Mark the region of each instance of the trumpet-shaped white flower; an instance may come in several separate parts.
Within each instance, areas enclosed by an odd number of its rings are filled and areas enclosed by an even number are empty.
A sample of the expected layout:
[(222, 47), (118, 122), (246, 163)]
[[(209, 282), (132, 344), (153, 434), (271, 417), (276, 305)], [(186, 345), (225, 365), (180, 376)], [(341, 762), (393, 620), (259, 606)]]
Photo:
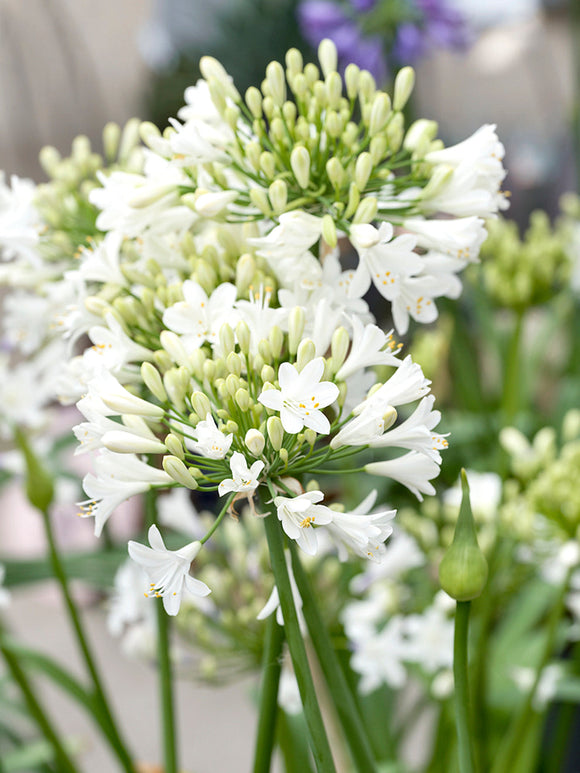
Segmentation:
[(444, 436), (432, 431), (441, 419), (441, 412), (432, 410), (435, 398), (432, 394), (423, 398), (411, 416), (401, 424), (376, 437), (369, 440), (369, 446), (374, 447), (396, 447), (419, 451), (440, 464), (441, 459), (439, 451), (446, 448), (448, 444)]
[(427, 456), (416, 451), (412, 451), (395, 459), (369, 463), (365, 466), (365, 470), (371, 474), (391, 478), (405, 486), (421, 501), (423, 501), (423, 494), (431, 495), (435, 493), (435, 489), (429, 481), (437, 476), (440, 471), (439, 464)]
[(238, 452), (234, 452), (230, 460), (230, 467), (234, 478), (222, 480), (218, 487), (218, 494), (221, 496), (229, 492), (252, 493), (258, 487), (259, 483), (258, 478), (264, 467), (264, 462), (260, 461), (255, 461), (249, 469), (244, 455)]
[(337, 449), (344, 445), (353, 446), (361, 446), (371, 444), (373, 440), (377, 439), (382, 436), (385, 428), (385, 417), (390, 420), (392, 418), (396, 418), (396, 412), (391, 408), (386, 407), (382, 415), (377, 411), (371, 409), (365, 410), (349, 422), (341, 429), (337, 435), (333, 437), (330, 444), (332, 449)]
[(385, 553), (384, 541), (391, 535), (393, 529), (390, 522), (396, 514), (396, 510), (386, 510), (374, 513), (369, 513), (376, 501), (377, 491), (373, 490), (352, 512), (343, 513), (332, 510), (332, 521), (326, 526), (338, 548), (339, 557), (342, 561), (348, 559), (348, 548), (361, 557), (380, 561)]
[(337, 379), (344, 380), (360, 369), (377, 365), (386, 365), (398, 367), (402, 362), (396, 357), (403, 344), (398, 345), (393, 341), (392, 331), (386, 334), (374, 324), (364, 325), (357, 316), (351, 316), (350, 320), (353, 331), (351, 348), (348, 357), (336, 374)]
[(233, 440), (233, 434), (225, 435), (218, 429), (212, 415), (208, 413), (205, 420), (200, 421), (196, 426), (194, 430), (195, 436), (195, 441), (185, 437), (185, 442), (188, 448), (199, 455), (214, 459), (223, 459), (227, 455)]
[(127, 416), (123, 418), (123, 424), (105, 416), (99, 411), (94, 409), (94, 403), (86, 396), (77, 403), (77, 407), (87, 420), (73, 427), (73, 431), (80, 445), (75, 450), (75, 456), (84, 453), (100, 448), (104, 445), (112, 450), (118, 450), (110, 446), (102, 440), (106, 434), (117, 433), (126, 437), (120, 439), (126, 446), (143, 441), (151, 444), (155, 443), (160, 446), (150, 450), (138, 450), (138, 445), (129, 453), (161, 453), (167, 450), (159, 441), (144, 420), (137, 416)]
[(101, 371), (90, 380), (89, 391), (85, 405), (91, 410), (102, 413), (102, 415), (116, 415), (129, 414), (156, 419), (162, 418), (165, 412), (163, 408), (136, 396), (123, 387), (113, 375), (106, 371)]
[(212, 125), (202, 120), (190, 119), (184, 124), (180, 124), (176, 119), (168, 119), (175, 130), (169, 141), (170, 147), (174, 154), (174, 161), (177, 165), (188, 166), (227, 160), (226, 147), (233, 141), (233, 133), (230, 127), (223, 122)]
[(399, 293), (399, 283), (401, 278), (411, 276), (420, 272), (422, 267), (421, 258), (414, 250), (417, 244), (417, 239), (414, 235), (406, 234), (393, 238), (394, 229), (390, 223), (383, 222), (378, 230), (370, 224), (355, 224), (351, 226), (349, 237), (359, 256), (359, 264), (350, 282), (349, 292), (352, 297), (360, 297), (366, 293), (372, 282), (382, 296), (391, 302)]
[(103, 358), (103, 367), (116, 373), (129, 362), (135, 362), (152, 361), (153, 353), (145, 347), (136, 343), (125, 331), (116, 317), (110, 312), (103, 315), (106, 326), (100, 325), (90, 327), (89, 336), (93, 344), (92, 350)]
[(220, 327), (227, 322), (234, 327), (238, 317), (233, 309), (237, 293), (235, 285), (228, 283), (219, 284), (209, 298), (199, 283), (187, 279), (182, 286), (184, 299), (170, 307), (164, 312), (163, 321), (167, 328), (181, 335), (183, 343), (187, 349), (192, 350), (199, 348), (206, 340), (215, 345), (217, 340)]
[(419, 364), (413, 362), (409, 354), (394, 374), (376, 391), (353, 409), (353, 413), (357, 415), (367, 410), (371, 410), (381, 416), (389, 406), (394, 407), (414, 401), (426, 395), (429, 391), (430, 380), (426, 379)]
[(163, 603), (166, 613), (174, 617), (178, 613), (184, 593), (202, 597), (207, 595), (212, 591), (205, 583), (192, 577), (189, 573), (192, 562), (199, 552), (201, 545), (200, 541), (195, 541), (176, 551), (171, 551), (167, 549), (157, 526), (153, 525), (148, 530), (148, 537), (151, 548), (134, 541), (128, 542), (128, 549), (130, 557), (143, 568), (151, 581), (146, 595), (163, 598)]
[(97, 457), (95, 464), (97, 475), (87, 474), (83, 480), (83, 488), (89, 499), (79, 504), (79, 516), (95, 518), (95, 535), (100, 536), (103, 526), (113, 512), (120, 504), (133, 496), (148, 490), (153, 486), (168, 486), (174, 483), (173, 479), (162, 470), (151, 467), (132, 454), (118, 454), (103, 448)]
[(474, 216), (445, 220), (431, 220), (409, 219), (404, 221), (403, 226), (416, 236), (418, 246), (454, 257), (473, 262), (477, 260), (480, 248), (487, 235), (483, 218)]
[(115, 283), (121, 285), (126, 285), (127, 281), (120, 268), (120, 254), (123, 237), (121, 233), (113, 231), (106, 234), (103, 240), (91, 250), (83, 249), (80, 256), (81, 261), (78, 272), (82, 279), (89, 282)]
[(266, 407), (279, 412), (282, 424), (286, 432), (296, 434), (305, 426), (321, 434), (328, 434), (331, 425), (321, 409), (332, 404), (337, 399), (339, 392), (338, 387), (333, 382), (320, 382), (325, 368), (322, 356), (310, 361), (300, 373), (293, 364), (286, 362), (281, 364), (278, 372), (279, 390), (273, 389), (262, 391), (257, 399)]
[(277, 509), (277, 515), (287, 536), (295, 540), (301, 549), (309, 555), (316, 555), (318, 544), (314, 526), (322, 526), (331, 522), (334, 514), (327, 506), (315, 504), (322, 501), (324, 494), (320, 491), (310, 491), (291, 498), (279, 496), (274, 499), (274, 503)]
[(235, 306), (241, 318), (248, 326), (250, 330), (250, 346), (252, 353), (257, 353), (259, 341), (267, 339), (272, 327), (277, 326), (282, 327), (286, 321), (288, 314), (288, 310), (283, 308), (270, 308), (271, 295), (271, 289), (260, 287), (258, 292), (250, 293), (249, 300), (237, 300)]

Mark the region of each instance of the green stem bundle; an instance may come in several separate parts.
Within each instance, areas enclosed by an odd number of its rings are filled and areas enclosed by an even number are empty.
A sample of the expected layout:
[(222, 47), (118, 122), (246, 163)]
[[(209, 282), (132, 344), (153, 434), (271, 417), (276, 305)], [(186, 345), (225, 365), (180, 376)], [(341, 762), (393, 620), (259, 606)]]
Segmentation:
[(260, 704), (253, 773), (269, 773), (275, 740), (278, 711), (277, 701), (281, 669), (281, 659), (284, 640), (284, 628), (277, 623), (276, 615), (272, 614), (268, 620), (262, 665), (262, 681), (260, 699)]
[(470, 711), (470, 704), (468, 678), (468, 638), (469, 618), (471, 601), (458, 601), (456, 607), (454, 641), (454, 656), (453, 667), (455, 687), (455, 711), (458, 745), (459, 767), (460, 773), (474, 773), (473, 753), (471, 748)]

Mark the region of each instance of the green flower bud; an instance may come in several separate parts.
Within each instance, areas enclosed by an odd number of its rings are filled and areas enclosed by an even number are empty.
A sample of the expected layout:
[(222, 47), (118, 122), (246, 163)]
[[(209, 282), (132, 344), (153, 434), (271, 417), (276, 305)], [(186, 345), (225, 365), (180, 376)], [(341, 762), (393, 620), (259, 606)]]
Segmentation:
[(246, 157), (256, 172), (260, 169), (260, 165), (261, 147), (259, 143), (255, 141), (251, 141), (245, 147)]
[(209, 359), (204, 362), (203, 367), (203, 373), (204, 379), (211, 383), (214, 380), (216, 372), (216, 365), (214, 361)]
[(329, 75), (335, 73), (337, 68), (337, 62), (338, 58), (336, 46), (332, 40), (325, 38), (320, 43), (318, 49), (318, 57), (324, 76), (328, 78)]
[(377, 166), (382, 161), (385, 156), (387, 148), (387, 138), (381, 134), (372, 138), (369, 146), (369, 150), (373, 166)]
[(286, 86), (284, 70), (281, 64), (276, 61), (271, 61), (266, 68), (266, 77), (270, 94), (276, 106), (281, 107), (286, 98)]
[(284, 211), (288, 200), (288, 189), (286, 184), (283, 180), (279, 179), (273, 182), (269, 187), (268, 193), (272, 208), (276, 214), (278, 214)]
[(408, 66), (402, 68), (396, 75), (394, 87), (393, 110), (398, 111), (403, 110), (413, 90), (415, 82), (415, 73), (412, 67)]
[(402, 113), (396, 113), (388, 125), (386, 131), (389, 150), (393, 153), (397, 152), (400, 148), (404, 137), (404, 117)]
[(150, 362), (144, 362), (141, 366), (141, 375), (145, 384), (155, 397), (161, 402), (167, 402), (167, 396), (160, 373)]
[[(98, 316), (103, 316), (105, 312), (109, 310), (110, 308), (109, 304), (103, 299), (96, 296), (90, 296), (85, 299), (85, 308), (91, 313)], [(124, 321), (130, 324), (135, 321), (127, 319), (123, 313), (123, 311), (115, 306), (116, 309)], [(135, 300), (127, 298), (122, 300)], [(115, 299), (116, 301), (122, 299)]]
[(277, 116), (271, 119), (269, 135), (274, 144), (279, 144), (285, 141), (286, 135), (286, 129), (283, 122), (281, 118)]
[(284, 465), (285, 466), (287, 466), (288, 462), (288, 450), (285, 448), (281, 448), (278, 453), (279, 453), (280, 458)]
[(171, 433), (165, 437), (164, 444), (170, 453), (170, 454), (183, 460), (184, 456), (184, 449), (182, 440), (176, 435)]
[(306, 79), (308, 86), (312, 88), (319, 79), (319, 70), (317, 66), (312, 63), (307, 63), (304, 68), (304, 75)]
[(330, 110), (326, 113), (325, 122), (325, 126), (327, 134), (332, 138), (337, 139), (342, 133), (342, 122), (340, 117), (336, 111)]
[(358, 89), (359, 97), (362, 102), (370, 102), (374, 96), (376, 89), (376, 83), (371, 73), (366, 70), (361, 70), (359, 77), (359, 91)]
[(269, 121), (271, 121), (274, 115), (275, 106), (274, 102), (272, 98), (269, 94), (269, 88), (265, 80), (262, 84), (262, 89), (265, 96), (262, 105), (263, 111)]
[(268, 197), (264, 189), (260, 188), (251, 188), (249, 192), (251, 203), (267, 217), (270, 217), (272, 213)]
[(226, 422), (226, 423), (224, 428), (227, 433), (237, 434), (239, 430), (239, 426), (234, 420), (230, 419)]
[(297, 109), (296, 105), (292, 102), (286, 101), (283, 106), (282, 112), (284, 119), (289, 126), (290, 130), (295, 124), (297, 113)]
[(250, 349), (251, 333), (249, 328), (246, 322), (242, 320), (236, 326), (236, 335), (240, 348), (243, 353), (247, 355)]
[(262, 116), (262, 96), (260, 92), (257, 88), (252, 86), (248, 88), (245, 94), (245, 100), (248, 107), (254, 118), (260, 119)]
[(280, 451), (283, 442), (284, 434), (283, 426), (279, 417), (277, 416), (272, 416), (267, 419), (266, 427), (269, 440), (272, 446), (275, 451)]
[(185, 411), (185, 403), (186, 389), (183, 382), (183, 378), (179, 368), (172, 368), (163, 375), (163, 382), (165, 389), (170, 401), (177, 407), (179, 411)]
[(288, 72), (294, 75), (300, 73), (303, 67), (303, 58), (301, 53), (297, 48), (292, 48), (287, 51), (285, 58), (286, 65)]
[(390, 405), (387, 410), (383, 416), (384, 427), (384, 431), (388, 430), (395, 422), (397, 418), (398, 414), (395, 408)]
[(108, 163), (112, 163), (116, 159), (119, 146), (121, 131), (119, 125), (113, 122), (109, 122), (105, 126), (102, 133), (104, 154), (105, 158)]
[(356, 211), (355, 215), (353, 219), (353, 223), (357, 224), (370, 223), (375, 218), (377, 211), (377, 199), (371, 195), (362, 200)]
[(124, 166), (127, 162), (131, 154), (136, 147), (139, 141), (139, 132), (141, 121), (137, 118), (132, 118), (128, 120), (123, 128), (120, 139), (117, 155), (118, 161)]
[(195, 490), (199, 487), (189, 468), (187, 468), (183, 461), (176, 456), (168, 455), (163, 457), (163, 468), (168, 475), (175, 481), (188, 489)]
[(145, 121), (139, 126), (139, 133), (142, 140), (148, 147), (153, 149), (155, 142), (161, 138), (161, 133), (157, 126), (151, 122)]
[(244, 441), (247, 448), (253, 456), (258, 457), (262, 454), (265, 444), (265, 439), (263, 433), (253, 427), (246, 432)]
[(379, 92), (375, 97), (372, 106), (369, 123), (369, 133), (371, 137), (383, 130), (387, 122), (391, 112), (391, 101), (388, 95), (384, 92)]
[(359, 191), (364, 191), (373, 168), (373, 165), (370, 153), (364, 152), (358, 156), (355, 166), (355, 176), (354, 180)]
[(331, 157), (326, 164), (326, 171), (331, 183), (335, 189), (339, 189), (342, 185), (345, 175), (344, 169), (339, 159), (335, 157)]
[(57, 149), (52, 146), (44, 146), (41, 150), (39, 156), (39, 161), (46, 174), (50, 177), (55, 177), (57, 174), (60, 163), (61, 165), (62, 158)]
[(200, 419), (205, 420), (208, 413), (211, 413), (211, 404), (206, 394), (200, 391), (195, 391), (191, 396), (190, 401), (193, 409)]
[(305, 313), (303, 307), (297, 306), (292, 309), (289, 315), (288, 322), (288, 345), (290, 354), (296, 354), (300, 340), (302, 339), (305, 323)]
[(334, 71), (327, 74), (325, 77), (326, 95), (328, 104), (331, 109), (337, 109), (340, 104), (342, 96), (342, 80), (338, 72)]
[(340, 368), (344, 362), (350, 346), (350, 338), (346, 329), (341, 326), (334, 331), (331, 342), (332, 363), (331, 363), (332, 371), (336, 373)]
[(439, 568), (439, 577), (441, 586), (446, 593), (458, 601), (469, 601), (480, 596), (486, 584), (488, 571), (487, 562), (478, 545), (474, 522), (469, 497), (469, 489), (466, 473), (464, 469), (461, 472), (463, 496), (455, 531), (453, 542), (444, 555)]
[(328, 214), (325, 214), (322, 220), (322, 235), (327, 244), (332, 248), (336, 247), (338, 242), (336, 226), (332, 217)]
[(234, 333), (230, 325), (225, 322), (220, 328), (218, 335), (221, 348), (224, 356), (235, 351), (235, 340)]
[(275, 372), (272, 366), (265, 364), (261, 369), (260, 373), (260, 377), (263, 383), (268, 382), (273, 382), (275, 379)]
[(360, 79), (360, 68), (352, 63), (345, 68), (345, 80), (347, 95), (350, 100), (354, 100), (358, 94)]
[(234, 396), (235, 401), (241, 410), (245, 412), (247, 411), (250, 405), (250, 399), (249, 392), (243, 388), (239, 388), (236, 392)]
[(237, 376), (241, 375), (243, 365), (243, 361), (239, 354), (234, 352), (230, 352), (226, 359), (226, 366), (228, 371), (233, 374)]
[(225, 380), (226, 388), (229, 395), (234, 396), (237, 391), (240, 387), (240, 381), (239, 377), (234, 374), (230, 373)]
[(303, 339), (298, 346), (296, 364), (296, 368), (300, 371), (311, 361), (316, 357), (316, 350), (314, 342), (309, 339)]
[(256, 266), (254, 258), (250, 254), (246, 253), (241, 256), (236, 265), (236, 286), (240, 295), (246, 292), (253, 279), (256, 270)]
[(304, 189), (308, 187), (310, 175), (310, 156), (306, 147), (298, 146), (293, 148), (290, 159), (291, 167), (299, 186)]
[(272, 354), (270, 345), (268, 340), (262, 339), (258, 344), (258, 351), (262, 358), (263, 358), (264, 362), (269, 363), (272, 359)]
[(354, 214), (358, 207), (360, 202), (360, 193), (355, 183), (352, 181), (349, 187), (349, 192), (346, 211), (345, 210), (344, 217), (348, 219)]
[(200, 348), (195, 350), (189, 355), (188, 362), (190, 370), (196, 377), (199, 382), (203, 377), (203, 365), (207, 358), (207, 355), (203, 349)]
[(438, 164), (434, 169), (430, 179), (425, 187), (422, 191), (420, 197), (423, 199), (428, 199), (434, 197), (439, 194), (449, 181), (454, 171), (452, 166), (444, 164)]
[(174, 363), (173, 362), (165, 350), (156, 350), (153, 354), (153, 358), (156, 365), (163, 374), (172, 368)]
[(304, 430), (304, 438), (308, 445), (313, 446), (317, 439), (317, 434), (313, 429), (308, 428)]
[(160, 333), (160, 341), (163, 348), (171, 358), (172, 360), (180, 365), (187, 366), (189, 363), (188, 355), (179, 336), (171, 331), (165, 330)]
[(283, 334), (280, 328), (276, 325), (271, 328), (268, 339), (270, 344), (273, 359), (279, 359), (281, 354), (284, 338)]
[(54, 497), (54, 486), (52, 477), (48, 470), (45, 468), (29, 444), (26, 436), (20, 429), (16, 429), (15, 434), (15, 440), (17, 445), (23, 454), (26, 465), (26, 494), (27, 498), (32, 505), (43, 513), (47, 513)]
[(423, 156), (429, 147), (431, 142), (435, 139), (438, 129), (438, 124), (434, 121), (426, 119), (419, 119), (412, 124), (407, 130), (403, 144), (405, 149), (412, 152), (416, 152), (418, 156)]

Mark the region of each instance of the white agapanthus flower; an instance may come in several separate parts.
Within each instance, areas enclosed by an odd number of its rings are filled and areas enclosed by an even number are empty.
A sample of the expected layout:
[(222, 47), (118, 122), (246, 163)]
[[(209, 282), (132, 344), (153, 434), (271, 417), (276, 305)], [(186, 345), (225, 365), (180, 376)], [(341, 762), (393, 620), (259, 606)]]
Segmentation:
[(480, 248), (487, 235), (483, 218), (472, 216), (447, 220), (432, 220), (408, 219), (403, 222), (403, 227), (416, 236), (418, 246), (429, 250), (433, 250), (460, 259), (472, 262), (477, 260)]
[(363, 694), (369, 693), (384, 683), (395, 689), (403, 687), (406, 681), (407, 673), (404, 664), (406, 653), (406, 640), (404, 634), (404, 617), (395, 614), (387, 623), (381, 631), (371, 636), (364, 635), (358, 640), (350, 639), (355, 649), (351, 662), (351, 667), (362, 677), (358, 687)]
[(280, 412), (280, 419), (286, 432), (296, 434), (304, 427), (310, 428), (320, 434), (328, 434), (330, 430), (330, 423), (326, 416), (322, 413), (322, 409), (332, 404), (339, 395), (338, 387), (333, 382), (321, 381), (325, 367), (323, 358), (319, 357), (310, 361), (300, 373), (295, 366), (287, 362), (282, 363), (278, 372), (279, 389), (263, 390), (257, 399), (267, 408)]
[(204, 597), (212, 591), (205, 583), (192, 577), (189, 572), (192, 563), (201, 548), (201, 543), (197, 540), (176, 551), (171, 551), (167, 549), (158, 528), (154, 524), (148, 530), (148, 537), (151, 548), (131, 540), (128, 544), (129, 555), (146, 573), (150, 581), (149, 587), (146, 593), (151, 597), (161, 597), (167, 614), (174, 616), (178, 614), (183, 594)]
[(325, 527), (330, 533), (333, 541), (337, 547), (340, 560), (347, 560), (349, 550), (364, 558), (380, 561), (384, 558), (385, 552), (384, 542), (392, 533), (393, 529), (391, 522), (396, 514), (396, 510), (384, 510), (377, 512), (371, 512), (377, 497), (377, 491), (373, 490), (353, 511), (349, 512), (332, 511), (332, 521)]
[(348, 357), (336, 374), (336, 378), (340, 380), (346, 380), (358, 370), (379, 365), (398, 367), (402, 363), (397, 357), (402, 345), (398, 345), (393, 341), (392, 330), (386, 334), (378, 327), (373, 324), (364, 325), (358, 317), (352, 315), (349, 319), (352, 327), (352, 343)]
[(120, 232), (113, 231), (107, 233), (102, 241), (91, 249), (83, 249), (80, 254), (80, 263), (78, 271), (81, 278), (87, 282), (114, 283), (112, 284), (127, 285), (127, 280), (121, 270), (121, 246), (124, 238)]
[(234, 309), (237, 293), (235, 285), (228, 283), (220, 284), (209, 297), (198, 283), (187, 279), (182, 286), (184, 300), (173, 305), (164, 312), (163, 321), (167, 328), (181, 335), (183, 343), (187, 350), (191, 351), (200, 347), (207, 341), (213, 344), (217, 342), (220, 327), (227, 322), (233, 327), (238, 318)]
[(450, 669), (453, 664), (453, 651), (454, 621), (450, 615), (456, 604), (441, 590), (436, 596), (433, 603), (421, 614), (410, 615), (405, 618), (404, 629), (407, 645), (405, 661), (419, 664), (427, 674), (432, 674), (441, 669)]
[(36, 249), (39, 238), (40, 217), (34, 207), (33, 202), (36, 191), (36, 185), (30, 180), (12, 175), (9, 187), (5, 180), (5, 173), (0, 170), (0, 259), (4, 261), (16, 258), (22, 258), (34, 265), (40, 265), (40, 258)]
[(233, 477), (229, 479), (225, 479), (221, 481), (218, 487), (218, 495), (222, 496), (227, 493), (235, 492), (251, 494), (255, 491), (259, 484), (259, 476), (265, 465), (263, 461), (255, 461), (250, 468), (243, 454), (235, 451), (230, 459), (230, 466)]
[(429, 481), (439, 475), (439, 466), (437, 462), (422, 453), (416, 451), (412, 451), (395, 459), (369, 463), (364, 467), (368, 473), (384, 477), (389, 477), (407, 487), (419, 500), (423, 501), (423, 494), (430, 495), (435, 494), (435, 488)]
[(227, 454), (231, 446), (233, 439), (233, 434), (226, 435), (219, 430), (211, 413), (208, 413), (205, 419), (199, 422), (193, 430), (194, 440), (185, 437), (186, 446), (192, 451), (202, 456), (214, 459), (223, 459)]
[(279, 496), (274, 499), (278, 517), (286, 534), (289, 538), (294, 539), (302, 550), (309, 555), (315, 555), (318, 548), (318, 542), (314, 526), (322, 526), (331, 522), (334, 514), (329, 508), (323, 505), (317, 504), (323, 500), (324, 496), (321, 491), (310, 491), (291, 498)]

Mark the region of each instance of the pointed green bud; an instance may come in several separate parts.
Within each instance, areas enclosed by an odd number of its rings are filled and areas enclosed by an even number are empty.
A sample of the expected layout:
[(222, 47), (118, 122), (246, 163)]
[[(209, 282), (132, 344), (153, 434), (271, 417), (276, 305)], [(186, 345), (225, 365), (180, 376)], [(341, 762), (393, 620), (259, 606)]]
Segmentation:
[(276, 116), (270, 120), (270, 129), (269, 133), (270, 137), (274, 144), (279, 144), (284, 142), (286, 138), (286, 131), (284, 123), (280, 117)]
[(121, 131), (119, 125), (113, 122), (109, 122), (105, 126), (102, 133), (104, 154), (105, 158), (108, 163), (112, 163), (116, 159), (120, 141)]
[(310, 339), (303, 339), (298, 346), (296, 363), (296, 367), (300, 372), (311, 361), (316, 357), (316, 348), (314, 342)]
[(347, 95), (350, 100), (356, 99), (359, 90), (360, 76), (360, 69), (357, 65), (350, 63), (345, 70), (345, 80)]
[(277, 416), (272, 416), (267, 419), (266, 428), (269, 440), (272, 446), (275, 451), (280, 451), (283, 442), (284, 434), (283, 426), (279, 417)]
[(256, 87), (253, 86), (248, 88), (245, 94), (245, 100), (248, 107), (254, 118), (258, 119), (262, 117), (262, 96), (260, 92)]
[(236, 326), (236, 336), (240, 349), (243, 353), (247, 355), (250, 349), (251, 336), (251, 332), (246, 322), (242, 320)]
[(403, 144), (405, 149), (423, 156), (436, 136), (438, 129), (438, 125), (436, 121), (425, 119), (418, 119), (407, 130)]
[(262, 104), (262, 108), (265, 115), (269, 122), (274, 117), (275, 106), (274, 102), (272, 98), (269, 94), (269, 88), (265, 80), (262, 85), (263, 92), (265, 96)]
[(229, 127), (235, 132), (237, 128), (238, 123), (240, 116), (240, 109), (235, 105), (229, 104), (226, 108), (224, 112), (224, 118)]
[(258, 351), (265, 363), (271, 362), (272, 358), (272, 354), (270, 345), (268, 340), (262, 339), (258, 344)]
[(301, 72), (303, 67), (303, 58), (301, 53), (297, 48), (292, 48), (287, 51), (285, 58), (285, 61), (288, 72), (292, 74), (296, 74)]
[(384, 92), (378, 92), (373, 101), (370, 115), (369, 126), (369, 133), (371, 137), (377, 134), (384, 129), (389, 117), (391, 113), (391, 101), (388, 95)]
[(399, 112), (394, 115), (388, 125), (386, 131), (386, 135), (390, 152), (393, 153), (397, 152), (400, 148), (404, 137), (404, 118), (403, 114)]
[(394, 89), (393, 108), (396, 111), (401, 111), (405, 106), (413, 90), (415, 82), (415, 73), (412, 67), (406, 66), (399, 71), (395, 79)]
[(288, 451), (286, 448), (282, 448), (278, 451), (281, 460), (285, 467), (288, 463)]
[(480, 596), (486, 584), (488, 571), (487, 562), (483, 553), (479, 547), (470, 502), (466, 472), (462, 468), (461, 475), (463, 496), (452, 544), (447, 550), (441, 562), (439, 569), (439, 577), (442, 589), (450, 596), (458, 601), (469, 601)]
[(342, 122), (340, 117), (336, 111), (332, 110), (328, 110), (325, 119), (325, 128), (328, 135), (334, 139), (338, 138), (342, 133)]
[(178, 436), (173, 433), (169, 433), (165, 438), (164, 443), (165, 446), (170, 453), (170, 454), (179, 458), (182, 460), (184, 459), (184, 449), (182, 440)]
[(244, 441), (247, 448), (253, 456), (258, 457), (262, 454), (265, 444), (265, 439), (263, 433), (253, 427), (246, 432)]
[(301, 146), (296, 146), (292, 151), (290, 159), (291, 167), (297, 182), (302, 189), (306, 189), (308, 187), (310, 176), (310, 156), (307, 149)]
[(160, 373), (150, 362), (144, 362), (141, 366), (141, 375), (145, 384), (155, 397), (161, 402), (167, 402), (167, 396)]
[(344, 362), (350, 346), (350, 338), (346, 329), (342, 325), (334, 331), (331, 342), (331, 349), (332, 357), (331, 368), (334, 373), (338, 372), (338, 371)]
[(376, 91), (376, 83), (370, 72), (366, 70), (361, 70), (359, 77), (359, 96), (362, 102), (371, 102)]
[(325, 76), (326, 96), (328, 104), (331, 109), (337, 109), (340, 105), (342, 94), (342, 79), (338, 72), (334, 71)]
[(242, 359), (238, 353), (234, 352), (230, 352), (226, 359), (226, 366), (228, 371), (236, 376), (240, 376), (242, 371), (243, 363)]
[(160, 335), (160, 339), (161, 345), (173, 361), (181, 365), (187, 366), (189, 363), (188, 355), (179, 336), (173, 332), (168, 330), (163, 330)]
[(332, 73), (336, 72), (338, 59), (336, 46), (332, 40), (325, 38), (320, 43), (318, 49), (318, 57), (321, 67), (323, 75), (327, 77)]
[(359, 191), (364, 191), (368, 182), (371, 173), (373, 168), (373, 164), (371, 156), (369, 152), (363, 152), (358, 156), (355, 167), (355, 176), (354, 180)]
[(387, 138), (383, 135), (380, 135), (373, 137), (370, 143), (369, 148), (370, 155), (373, 166), (377, 166), (382, 161), (385, 156), (387, 148)]
[(276, 106), (281, 107), (286, 98), (286, 86), (284, 70), (281, 64), (276, 61), (271, 61), (266, 68), (266, 77), (269, 93)]
[(47, 513), (54, 497), (54, 486), (52, 477), (49, 472), (43, 465), (32, 449), (25, 434), (20, 429), (16, 429), (15, 434), (15, 441), (24, 456), (26, 467), (26, 495), (28, 500), (32, 505), (43, 513)]
[(240, 387), (240, 381), (239, 377), (234, 374), (230, 373), (225, 380), (226, 388), (229, 395), (233, 397), (237, 391)]
[(257, 141), (253, 141), (246, 144), (245, 149), (246, 157), (256, 172), (260, 169), (260, 158), (262, 150), (260, 145)]
[(353, 219), (353, 224), (361, 224), (370, 223), (376, 216), (378, 206), (376, 197), (369, 196), (362, 200), (358, 208)]
[(210, 383), (214, 380), (216, 373), (216, 365), (214, 361), (209, 359), (204, 362), (203, 367), (203, 375), (204, 379), (207, 379)]
[(249, 194), (251, 202), (264, 216), (269, 217), (272, 213), (268, 197), (265, 190), (261, 188), (250, 188)]
[(304, 430), (304, 438), (308, 445), (312, 447), (315, 443), (317, 438), (317, 433), (313, 430), (309, 428)]
[(163, 374), (172, 368), (174, 364), (172, 360), (168, 354), (165, 350), (156, 350), (153, 355), (154, 363)]
[(192, 373), (199, 382), (203, 377), (203, 365), (207, 358), (207, 355), (203, 349), (200, 348), (195, 350), (189, 355), (188, 362), (189, 367)]
[(304, 68), (304, 75), (306, 79), (308, 86), (312, 88), (315, 83), (319, 80), (319, 75), (320, 75), (318, 67), (312, 63), (307, 63)]
[(279, 359), (281, 354), (283, 345), (284, 337), (282, 331), (279, 326), (276, 325), (271, 328), (268, 338), (270, 344), (272, 356), (273, 359)]
[(163, 375), (163, 382), (165, 389), (170, 401), (177, 407), (179, 411), (185, 412), (185, 396), (186, 392), (181, 375), (180, 370), (176, 368), (172, 368)]
[[(103, 316), (105, 312), (109, 310), (110, 308), (109, 304), (101, 298), (94, 296), (90, 296), (85, 299), (84, 306), (92, 314), (99, 316)], [(122, 310), (115, 305), (115, 307), (120, 315), (124, 322), (131, 324), (135, 320), (130, 320), (125, 317)]]
[(191, 396), (190, 401), (193, 409), (200, 419), (205, 420), (208, 413), (211, 413), (211, 404), (206, 394), (200, 391), (195, 391)]
[(302, 337), (305, 325), (305, 312), (303, 307), (297, 306), (292, 309), (289, 315), (288, 322), (288, 345), (290, 354), (296, 354), (299, 343)]
[(264, 364), (260, 371), (260, 377), (263, 383), (268, 382), (273, 382), (275, 379), (275, 372), (272, 366), (268, 364)]
[(297, 110), (296, 105), (292, 102), (286, 101), (283, 106), (282, 110), (282, 114), (284, 118), (290, 129), (295, 125), (297, 114)]
[(235, 340), (234, 333), (230, 325), (225, 322), (220, 328), (218, 333), (219, 341), (223, 357), (224, 356), (235, 351)]
[(332, 217), (330, 214), (325, 214), (322, 220), (322, 236), (325, 241), (331, 248), (336, 248), (338, 241), (336, 226)]
[(254, 258), (250, 254), (246, 253), (241, 256), (236, 265), (236, 285), (239, 295), (243, 295), (251, 284), (256, 271), (256, 266)]
[(347, 207), (343, 216), (347, 219), (351, 218), (357, 209), (359, 205), (360, 201), (360, 193), (355, 183), (351, 182), (349, 189), (349, 193), (348, 198)]
[(237, 434), (239, 430), (239, 426), (238, 423), (231, 419), (229, 419), (226, 423), (224, 429), (226, 433)]
[(288, 199), (288, 189), (286, 184), (283, 180), (279, 179), (273, 182), (269, 187), (268, 193), (273, 211), (277, 214), (282, 213), (286, 207)]
[(168, 455), (163, 457), (163, 468), (168, 475), (175, 481), (181, 485), (191, 490), (195, 490), (198, 488), (198, 484), (190, 471), (179, 457), (171, 455)]
[(234, 398), (236, 403), (243, 412), (245, 412), (249, 409), (250, 403), (250, 398), (249, 394), (247, 390), (240, 387), (235, 393)]
[(331, 157), (326, 164), (326, 171), (330, 181), (334, 188), (340, 188), (344, 180), (345, 172), (343, 167), (339, 159), (335, 157)]

